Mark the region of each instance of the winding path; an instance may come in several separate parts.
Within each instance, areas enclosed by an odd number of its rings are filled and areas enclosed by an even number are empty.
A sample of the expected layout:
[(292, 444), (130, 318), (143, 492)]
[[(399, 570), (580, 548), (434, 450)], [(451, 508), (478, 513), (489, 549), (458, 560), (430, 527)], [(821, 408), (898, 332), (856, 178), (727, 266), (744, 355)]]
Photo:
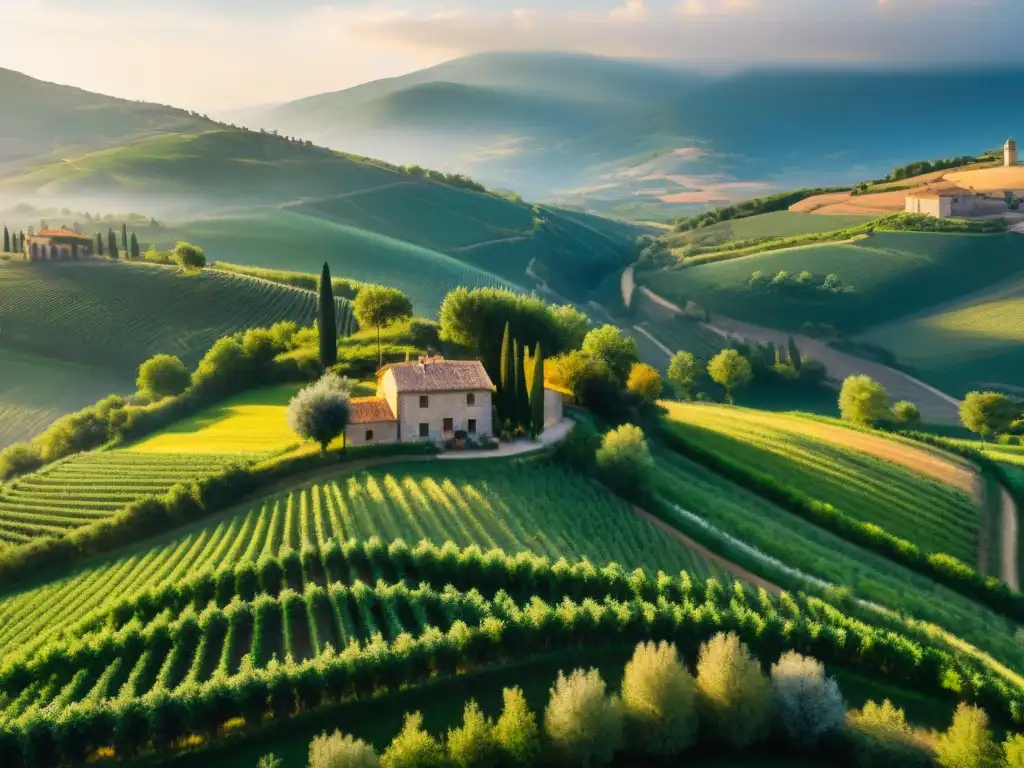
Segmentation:
[(1018, 540), (1019, 530), (1018, 511), (1013, 497), (1005, 487), (1000, 484), (1001, 504), (1001, 518), (1002, 578), (1013, 590), (1020, 591), (1020, 585), (1018, 569)]

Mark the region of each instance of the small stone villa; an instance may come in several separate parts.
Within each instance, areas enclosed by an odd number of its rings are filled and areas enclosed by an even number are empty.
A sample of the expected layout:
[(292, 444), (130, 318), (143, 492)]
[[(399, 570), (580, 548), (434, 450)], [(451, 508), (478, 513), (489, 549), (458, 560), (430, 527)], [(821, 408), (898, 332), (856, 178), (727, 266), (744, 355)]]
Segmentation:
[[(493, 420), (493, 396), (495, 387), (481, 362), (474, 360), (447, 360), (439, 356), (428, 356), (412, 361), (387, 365), (377, 373), (377, 396), (351, 399), (350, 425), (346, 428), (346, 443), (353, 446), (402, 442), (430, 441), (439, 443), (454, 437), (457, 432), (464, 432), (472, 439), (495, 435)], [(563, 396), (560, 392), (545, 388), (545, 426), (551, 426), (562, 421)]]

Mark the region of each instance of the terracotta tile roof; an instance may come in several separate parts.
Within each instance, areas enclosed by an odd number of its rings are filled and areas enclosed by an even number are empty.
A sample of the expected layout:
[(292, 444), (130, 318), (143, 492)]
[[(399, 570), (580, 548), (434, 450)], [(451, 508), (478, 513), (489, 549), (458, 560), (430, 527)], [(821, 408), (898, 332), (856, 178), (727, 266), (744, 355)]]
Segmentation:
[(480, 361), (451, 361), (438, 357), (432, 357), (413, 362), (398, 363), (387, 366), (379, 372), (379, 376), (383, 376), (389, 371), (393, 374), (398, 392), (448, 392), (492, 390), (494, 385)]
[(958, 186), (949, 182), (939, 182), (934, 184), (928, 184), (912, 189), (907, 192), (907, 196), (924, 198), (947, 197), (951, 197), (963, 195), (973, 195), (971, 191)]
[(38, 232), (33, 236), (40, 237), (69, 237), (91, 241), (92, 241), (92, 237), (75, 232), (71, 230), (53, 229), (46, 229)]
[(385, 398), (372, 397), (350, 399), (350, 425), (357, 425), (398, 421), (397, 420)]

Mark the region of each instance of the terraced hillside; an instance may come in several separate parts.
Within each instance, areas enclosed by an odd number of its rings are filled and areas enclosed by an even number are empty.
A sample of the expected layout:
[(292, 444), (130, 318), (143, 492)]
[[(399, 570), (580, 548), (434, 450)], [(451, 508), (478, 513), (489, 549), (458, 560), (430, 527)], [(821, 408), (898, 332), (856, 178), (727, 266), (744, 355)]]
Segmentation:
[[(873, 328), (857, 339), (886, 349), (895, 355), (902, 364), (912, 367), (920, 378), (945, 391), (960, 396), (977, 389), (1023, 387), (1024, 380), (1024, 273), (1020, 273), (982, 294), (967, 297), (954, 303), (914, 317)], [(1024, 266), (1024, 253), (1019, 264)]]
[(10, 545), (20, 545), (42, 537), (61, 537), (79, 528), (108, 519), (129, 504), (145, 496), (164, 494), (174, 485), (209, 476), (234, 462), (245, 461), (241, 455), (167, 454), (145, 454), (116, 450), (84, 454), (59, 462), (0, 487), (0, 542)]
[[(50, 357), (131, 371), (151, 355), (159, 353), (177, 354), (188, 365), (194, 365), (216, 339), (247, 328), (268, 326), (280, 320), (290, 320), (305, 326), (313, 323), (316, 312), (316, 294), (242, 276), (210, 271), (186, 275), (171, 267), (109, 262), (80, 262), (74, 263), (0, 264), (0, 321), (6, 345)], [(339, 333), (344, 336), (354, 328), (349, 303), (337, 298)]]
[(871, 216), (817, 216), (807, 213), (796, 213), (789, 211), (778, 211), (721, 222), (693, 230), (673, 232), (661, 238), (671, 250), (684, 249), (690, 245), (706, 248), (720, 246), (730, 242), (762, 240), (836, 231), (864, 224), (872, 220)]
[(912, 444), (854, 431), (835, 424), (788, 415), (693, 404), (670, 404), (671, 430), (715, 453), (721, 454), (773, 477), (777, 482), (796, 487), (811, 497), (830, 504), (858, 520), (874, 524), (930, 552), (945, 552), (971, 564), (977, 562), (980, 519), (978, 507), (972, 496), (976, 476), (967, 465)]
[(0, 348), (0, 448), (28, 439), (41, 431), (58, 417), (89, 405), (110, 394), (126, 394), (135, 388), (129, 376), (119, 376), (95, 367), (77, 365)]
[[(995, 286), (1019, 273), (1024, 255), (1024, 238), (1017, 234), (975, 235), (894, 232), (876, 233), (851, 244), (810, 246), (770, 252), (688, 268), (637, 273), (637, 281), (677, 304), (693, 299), (713, 313), (765, 326), (796, 331), (806, 322), (832, 325), (849, 334), (917, 313), (977, 291)], [(794, 276), (806, 270), (812, 274), (812, 285), (820, 285), (828, 274), (836, 274), (845, 290), (839, 292), (796, 286), (751, 288), (750, 279), (755, 271), (771, 279), (782, 270)]]

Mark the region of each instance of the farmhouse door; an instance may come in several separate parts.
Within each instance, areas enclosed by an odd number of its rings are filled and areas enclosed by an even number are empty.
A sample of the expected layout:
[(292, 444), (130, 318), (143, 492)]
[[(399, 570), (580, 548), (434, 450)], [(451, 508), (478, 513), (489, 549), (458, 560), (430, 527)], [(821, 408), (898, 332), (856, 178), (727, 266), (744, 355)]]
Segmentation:
[(450, 434), (454, 431), (454, 427), (453, 418), (443, 418), (443, 434)]

